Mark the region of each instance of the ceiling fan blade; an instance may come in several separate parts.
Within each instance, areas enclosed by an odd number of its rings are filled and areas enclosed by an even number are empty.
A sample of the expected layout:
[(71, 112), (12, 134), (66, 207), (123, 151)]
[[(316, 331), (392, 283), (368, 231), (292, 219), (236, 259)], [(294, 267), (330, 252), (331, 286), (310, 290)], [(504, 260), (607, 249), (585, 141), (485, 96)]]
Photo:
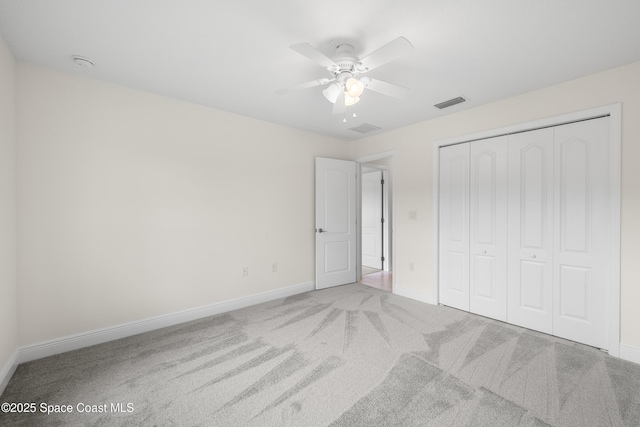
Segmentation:
[(406, 54), (410, 53), (413, 49), (413, 45), (404, 37), (398, 37), (392, 41), (363, 58), (358, 65), (358, 70), (361, 72), (369, 71), (394, 60)]
[(341, 90), (334, 104), (332, 113), (335, 115), (345, 113), (346, 109), (345, 100), (345, 95), (343, 90)]
[(304, 42), (291, 45), (290, 48), (301, 54), (322, 67), (329, 70), (338, 70), (339, 66), (335, 62), (319, 51), (314, 47), (308, 43)]
[(309, 88), (326, 84), (336, 79), (322, 78), (324, 79), (319, 79), (300, 84), (289, 87), (283, 88), (276, 90), (276, 93), (281, 94), (285, 94), (296, 91), (303, 90)]
[(384, 81), (373, 79), (368, 77), (364, 77), (359, 80), (365, 85), (367, 89), (395, 98), (401, 99), (406, 97), (409, 92), (409, 89), (404, 87), (393, 84)]

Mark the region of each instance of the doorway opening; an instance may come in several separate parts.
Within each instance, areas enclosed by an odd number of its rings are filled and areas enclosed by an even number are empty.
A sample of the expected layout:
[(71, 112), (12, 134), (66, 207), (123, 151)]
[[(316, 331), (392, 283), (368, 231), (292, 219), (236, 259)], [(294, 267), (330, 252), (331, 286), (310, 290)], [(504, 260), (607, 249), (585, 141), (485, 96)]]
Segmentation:
[(393, 165), (394, 159), (392, 153), (384, 153), (357, 159), (359, 166), (359, 208), (358, 217), (359, 245), (358, 258), (359, 266), (358, 273), (359, 283), (389, 292), (393, 291)]

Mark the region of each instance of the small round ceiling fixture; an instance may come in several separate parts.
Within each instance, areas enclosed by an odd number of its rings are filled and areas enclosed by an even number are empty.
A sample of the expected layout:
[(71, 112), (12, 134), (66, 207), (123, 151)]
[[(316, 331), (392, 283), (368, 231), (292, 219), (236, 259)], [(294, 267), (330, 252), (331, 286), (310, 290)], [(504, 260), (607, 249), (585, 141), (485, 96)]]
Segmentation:
[(77, 66), (89, 69), (91, 69), (94, 67), (94, 63), (89, 59), (85, 57), (76, 55), (72, 56), (73, 61)]

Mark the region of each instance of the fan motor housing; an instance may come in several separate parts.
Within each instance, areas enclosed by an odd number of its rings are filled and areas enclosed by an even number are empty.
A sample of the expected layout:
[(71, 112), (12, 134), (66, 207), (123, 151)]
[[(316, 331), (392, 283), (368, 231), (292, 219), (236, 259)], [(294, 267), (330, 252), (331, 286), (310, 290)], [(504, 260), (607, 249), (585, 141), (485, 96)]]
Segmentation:
[(339, 71), (335, 73), (336, 78), (339, 74), (340, 75), (346, 71), (353, 72), (354, 66), (358, 61), (353, 52), (353, 46), (348, 44), (341, 44), (336, 47), (336, 52), (332, 60), (340, 67)]

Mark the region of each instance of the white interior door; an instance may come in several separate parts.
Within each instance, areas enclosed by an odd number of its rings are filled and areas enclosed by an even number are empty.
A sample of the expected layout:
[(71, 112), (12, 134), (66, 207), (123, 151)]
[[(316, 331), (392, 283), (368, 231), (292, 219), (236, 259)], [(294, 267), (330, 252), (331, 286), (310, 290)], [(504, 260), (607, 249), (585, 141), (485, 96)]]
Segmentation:
[(356, 278), (356, 162), (324, 158), (316, 158), (316, 178), (315, 182), (316, 212), (316, 288), (320, 289), (355, 282)]
[(553, 267), (554, 281), (554, 335), (602, 348), (608, 348), (607, 334), (608, 318), (608, 297), (607, 286), (609, 274), (609, 208), (609, 117), (555, 127), (555, 170), (554, 183), (555, 187), (554, 230), (555, 258)]
[(501, 136), (471, 143), (470, 178), (470, 285), (470, 312), (504, 321), (507, 317), (507, 136)]
[(469, 167), (470, 143), (441, 147), (439, 158), (439, 252), (439, 299), (442, 304), (468, 311), (469, 307)]
[(378, 269), (382, 269), (383, 265), (382, 259), (383, 255), (382, 248), (383, 207), (382, 190), (382, 171), (378, 170), (362, 174), (362, 213), (361, 217), (362, 233), (362, 264), (365, 266)]
[(508, 146), (509, 166), (508, 199), (508, 297), (507, 318), (509, 323), (552, 334), (553, 284), (553, 169), (554, 151), (553, 128), (547, 128), (509, 136)]

